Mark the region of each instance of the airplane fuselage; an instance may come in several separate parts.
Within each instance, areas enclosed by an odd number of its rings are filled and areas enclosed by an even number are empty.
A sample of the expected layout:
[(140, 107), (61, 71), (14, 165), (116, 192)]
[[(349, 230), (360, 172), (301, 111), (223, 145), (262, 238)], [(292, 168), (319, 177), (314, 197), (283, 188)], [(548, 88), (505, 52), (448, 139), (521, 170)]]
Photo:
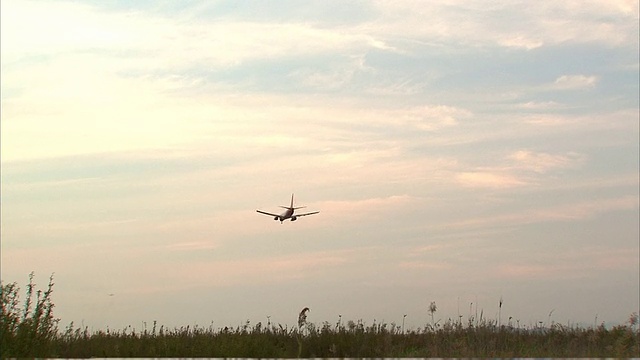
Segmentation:
[(275, 220), (280, 220), (281, 224), (284, 220), (291, 219), (291, 221), (295, 221), (297, 218), (297, 217), (293, 215), (295, 211), (295, 209), (287, 209), (287, 210), (274, 219)]

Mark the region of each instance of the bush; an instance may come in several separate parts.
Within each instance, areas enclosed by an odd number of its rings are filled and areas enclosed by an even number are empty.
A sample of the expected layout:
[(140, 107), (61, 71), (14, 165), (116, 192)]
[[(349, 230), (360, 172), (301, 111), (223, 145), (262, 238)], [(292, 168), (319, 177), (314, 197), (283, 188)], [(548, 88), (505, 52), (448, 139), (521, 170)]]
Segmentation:
[(34, 274), (33, 272), (29, 274), (29, 282), (26, 289), (26, 297), (22, 309), (20, 309), (19, 288), (16, 282), (8, 284), (0, 283), (0, 292), (2, 311), (0, 322), (0, 354), (1, 358), (12, 357), (40, 357), (51, 356), (52, 345), (57, 336), (57, 326), (59, 319), (55, 319), (52, 312), (54, 305), (51, 300), (53, 288), (53, 273), (49, 279), (49, 283), (46, 291), (39, 290), (35, 291)]

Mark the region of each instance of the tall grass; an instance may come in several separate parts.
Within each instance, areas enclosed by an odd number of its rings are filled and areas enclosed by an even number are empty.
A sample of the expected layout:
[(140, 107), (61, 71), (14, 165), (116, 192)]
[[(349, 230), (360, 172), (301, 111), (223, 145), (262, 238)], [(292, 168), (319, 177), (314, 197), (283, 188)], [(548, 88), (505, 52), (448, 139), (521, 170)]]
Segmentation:
[(2, 315), (0, 321), (1, 343), (0, 341), (2, 359), (8, 356), (15, 357), (24, 357), (29, 356), (42, 357), (50, 355), (58, 337), (57, 330), (58, 319), (53, 318), (53, 309), (54, 305), (51, 300), (53, 288), (53, 273), (50, 277), (46, 291), (39, 290), (35, 291), (34, 275), (32, 271), (29, 275), (29, 282), (26, 289), (26, 296), (22, 308), (20, 307), (19, 290), (17, 283), (1, 284), (0, 289), (2, 308)]
[(429, 324), (423, 328), (402, 333), (401, 327), (390, 324), (365, 325), (362, 321), (357, 322), (349, 321), (346, 326), (335, 327), (326, 322), (320, 326), (308, 323), (304, 331), (282, 327), (263, 327), (261, 323), (251, 326), (247, 324), (232, 329), (226, 328), (219, 329), (187, 326), (168, 330), (140, 331), (130, 328), (114, 331), (88, 333), (87, 329), (70, 329), (57, 339), (53, 355), (67, 357), (263, 357), (279, 358), (302, 357), (638, 357), (640, 334), (627, 326), (587, 328), (569, 327), (556, 324), (551, 327), (514, 328), (487, 321), (472, 325), (449, 321), (440, 326), (433, 327)]
[(2, 357), (67, 357), (71, 358), (106, 357), (266, 357), (279, 358), (302, 357), (639, 357), (640, 332), (637, 328), (637, 315), (633, 314), (628, 326), (617, 326), (610, 329), (603, 326), (584, 328), (557, 324), (523, 327), (512, 324), (501, 325), (499, 321), (471, 317), (465, 321), (461, 319), (434, 322), (435, 302), (429, 307), (431, 320), (422, 328), (407, 331), (401, 325), (380, 323), (367, 324), (362, 321), (339, 321), (335, 324), (325, 322), (320, 325), (308, 322), (306, 316), (309, 310), (305, 308), (299, 314), (297, 327), (290, 328), (268, 322), (265, 327), (261, 322), (253, 325), (248, 322), (234, 328), (222, 328), (191, 326), (168, 329), (154, 322), (151, 329), (138, 330), (129, 326), (120, 330), (102, 330), (91, 332), (86, 328), (75, 328), (72, 322), (62, 332), (57, 329), (57, 321), (52, 315), (51, 291), (54, 283), (51, 276), (47, 291), (34, 293), (33, 275), (31, 273), (22, 310), (19, 306), (18, 288), (15, 283), (2, 286)]

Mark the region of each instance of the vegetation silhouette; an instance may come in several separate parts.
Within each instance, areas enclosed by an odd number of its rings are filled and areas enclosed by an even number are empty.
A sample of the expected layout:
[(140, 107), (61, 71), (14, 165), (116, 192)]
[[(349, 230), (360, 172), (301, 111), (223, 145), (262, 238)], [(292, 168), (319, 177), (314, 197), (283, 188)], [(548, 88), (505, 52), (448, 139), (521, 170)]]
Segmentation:
[(59, 320), (53, 317), (52, 291), (54, 283), (51, 275), (47, 289), (35, 291), (34, 274), (30, 273), (24, 303), (21, 309), (18, 283), (1, 284), (2, 307), (1, 328), (1, 357), (52, 357), (75, 358), (104, 357), (269, 357), (273, 358), (308, 357), (639, 357), (640, 338), (637, 313), (632, 314), (628, 324), (607, 328), (603, 325), (585, 328), (550, 323), (545, 325), (541, 322), (531, 327), (514, 326), (512, 322), (502, 325), (497, 321), (470, 316), (464, 323), (462, 317), (442, 323), (434, 321), (433, 315), (437, 309), (434, 301), (427, 308), (432, 321), (421, 328), (407, 331), (401, 325), (382, 323), (367, 325), (362, 321), (348, 321), (344, 324), (341, 317), (335, 325), (325, 322), (318, 326), (306, 320), (308, 308), (304, 308), (298, 315), (298, 327), (290, 328), (269, 322), (265, 327), (260, 322), (252, 326), (249, 322), (235, 328), (221, 328), (190, 326), (168, 329), (154, 321), (151, 329), (138, 330), (129, 326), (121, 330), (102, 330), (91, 332), (86, 328), (76, 328), (72, 322), (61, 332), (58, 328)]

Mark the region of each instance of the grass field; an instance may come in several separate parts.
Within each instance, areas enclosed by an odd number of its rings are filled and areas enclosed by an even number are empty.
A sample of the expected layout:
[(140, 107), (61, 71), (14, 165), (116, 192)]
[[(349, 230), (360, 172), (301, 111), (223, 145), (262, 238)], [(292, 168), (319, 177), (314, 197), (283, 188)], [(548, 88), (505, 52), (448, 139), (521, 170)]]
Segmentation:
[(362, 321), (331, 324), (327, 322), (317, 325), (306, 321), (306, 310), (300, 311), (298, 327), (290, 328), (272, 324), (245, 324), (236, 328), (186, 327), (168, 329), (153, 322), (152, 328), (137, 329), (130, 327), (115, 331), (109, 330), (91, 331), (69, 325), (61, 331), (52, 311), (54, 305), (51, 300), (53, 281), (51, 276), (47, 291), (35, 290), (31, 274), (26, 290), (26, 297), (21, 303), (17, 283), (2, 284), (1, 357), (62, 357), (66, 358), (111, 357), (265, 357), (280, 358), (303, 357), (640, 357), (640, 332), (637, 327), (637, 313), (631, 316), (629, 324), (608, 328), (604, 326), (585, 328), (552, 324), (548, 326), (518, 327), (511, 325), (498, 325), (498, 321), (472, 318), (426, 325), (421, 329), (406, 331), (395, 324), (379, 324), (365, 325)]

